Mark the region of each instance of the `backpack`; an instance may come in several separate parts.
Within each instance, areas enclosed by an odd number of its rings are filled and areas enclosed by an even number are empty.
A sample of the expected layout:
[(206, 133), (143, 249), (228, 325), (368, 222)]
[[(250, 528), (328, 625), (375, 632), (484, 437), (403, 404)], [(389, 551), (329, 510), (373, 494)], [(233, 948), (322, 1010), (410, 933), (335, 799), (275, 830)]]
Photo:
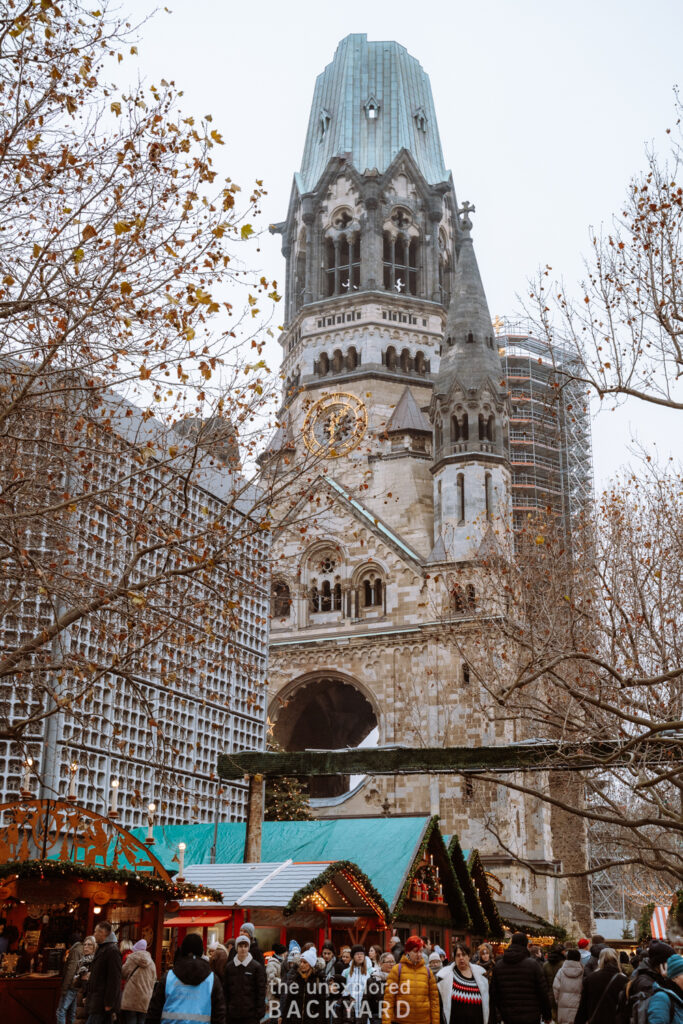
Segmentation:
[[(630, 1002), (630, 1015), (628, 1019), (629, 1024), (647, 1024), (648, 1018), (648, 1009), (650, 1001), (655, 993), (651, 990), (650, 992), (641, 992), (636, 994), (632, 1000), (627, 1000), (627, 1008)], [(672, 1024), (674, 1018), (675, 1008), (673, 999), (669, 998), (669, 1004), (670, 1008), (669, 1017), (669, 1024)], [(658, 991), (667, 991), (659, 989)]]

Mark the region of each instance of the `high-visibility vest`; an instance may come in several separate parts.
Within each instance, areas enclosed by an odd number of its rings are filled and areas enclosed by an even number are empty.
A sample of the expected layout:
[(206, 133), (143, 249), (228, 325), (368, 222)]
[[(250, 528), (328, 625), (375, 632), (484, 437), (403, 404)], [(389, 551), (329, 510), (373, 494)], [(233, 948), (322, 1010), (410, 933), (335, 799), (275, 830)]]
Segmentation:
[(211, 1024), (211, 997), (215, 976), (212, 971), (200, 985), (186, 985), (178, 979), (171, 969), (167, 975), (165, 989), (165, 1000), (161, 1018), (162, 1024)]

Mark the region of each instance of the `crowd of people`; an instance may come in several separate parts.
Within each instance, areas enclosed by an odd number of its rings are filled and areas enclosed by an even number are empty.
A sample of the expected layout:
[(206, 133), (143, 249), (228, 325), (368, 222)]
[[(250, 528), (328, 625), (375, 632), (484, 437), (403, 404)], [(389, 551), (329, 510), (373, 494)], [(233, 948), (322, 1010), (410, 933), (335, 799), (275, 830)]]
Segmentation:
[(392, 938), (389, 951), (376, 946), (351, 945), (337, 950), (329, 940), (318, 950), (313, 943), (276, 944), (266, 962), (251, 923), (245, 923), (236, 938), (212, 944), (206, 952), (199, 934), (185, 935), (171, 968), (157, 981), (155, 965), (144, 942), (117, 942), (111, 924), (103, 920), (84, 942), (76, 935), (68, 952), (56, 1024), (70, 1024), (74, 1019), (88, 1024), (253, 1024), (461, 1024), (659, 1024), (683, 1024), (683, 957), (665, 942), (653, 941), (631, 958), (610, 948), (601, 936), (580, 940), (575, 949), (555, 944), (546, 955), (522, 933), (515, 933), (501, 956), (495, 956), (491, 945), (484, 943), (473, 952), (465, 942), (455, 940), (450, 956), (426, 937)]

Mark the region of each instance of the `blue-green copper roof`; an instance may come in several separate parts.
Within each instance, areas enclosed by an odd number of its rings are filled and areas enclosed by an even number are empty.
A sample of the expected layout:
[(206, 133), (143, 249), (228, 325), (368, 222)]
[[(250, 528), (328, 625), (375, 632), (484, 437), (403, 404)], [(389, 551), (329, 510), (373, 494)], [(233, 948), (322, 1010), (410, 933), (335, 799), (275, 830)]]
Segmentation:
[[(400, 817), (271, 822), (263, 822), (261, 861), (266, 862), (280, 862), (290, 858), (295, 861), (353, 861), (367, 875), (392, 910), (396, 902), (430, 820), (426, 817)], [(168, 870), (178, 870), (177, 852), (179, 842), (186, 842), (185, 864), (209, 864), (214, 836), (214, 824), (155, 826), (153, 852)], [(216, 863), (241, 863), (243, 859), (246, 827), (244, 823), (219, 823), (217, 832)], [(143, 841), (147, 830), (141, 828), (130, 830)]]
[[(360, 173), (375, 169), (383, 174), (403, 147), (409, 151), (429, 185), (447, 180), (429, 78), (418, 61), (396, 42), (368, 42), (366, 34), (351, 34), (339, 43), (333, 60), (317, 78), (302, 163), (296, 182), (302, 193), (313, 191), (331, 158), (350, 154), (351, 162)], [(375, 104), (375, 118), (368, 116), (368, 104)]]

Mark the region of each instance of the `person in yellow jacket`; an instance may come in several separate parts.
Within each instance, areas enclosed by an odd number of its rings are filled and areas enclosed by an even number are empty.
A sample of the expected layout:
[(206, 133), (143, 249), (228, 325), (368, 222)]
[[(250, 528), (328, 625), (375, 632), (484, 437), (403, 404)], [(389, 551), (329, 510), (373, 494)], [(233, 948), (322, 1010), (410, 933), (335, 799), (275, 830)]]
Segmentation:
[(382, 1024), (440, 1024), (440, 1004), (436, 979), (425, 963), (422, 953), (423, 941), (417, 936), (410, 936), (405, 943), (405, 951), (399, 963), (392, 968), (387, 978), (382, 1013)]

